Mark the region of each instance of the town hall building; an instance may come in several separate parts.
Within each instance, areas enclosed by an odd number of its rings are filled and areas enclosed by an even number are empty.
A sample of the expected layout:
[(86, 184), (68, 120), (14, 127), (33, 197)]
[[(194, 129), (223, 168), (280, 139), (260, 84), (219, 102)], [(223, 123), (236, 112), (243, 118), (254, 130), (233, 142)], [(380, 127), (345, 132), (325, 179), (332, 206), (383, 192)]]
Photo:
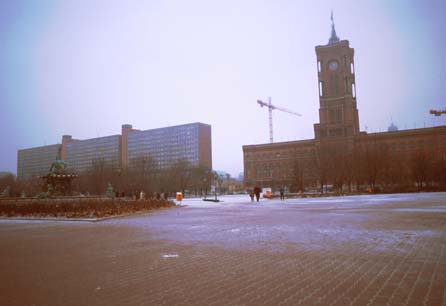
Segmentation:
[(328, 186), (341, 189), (377, 188), (381, 186), (446, 186), (446, 126), (405, 130), (390, 129), (382, 133), (368, 133), (360, 130), (355, 83), (354, 49), (350, 47), (349, 40), (339, 40), (332, 20), (331, 37), (326, 45), (316, 46), (317, 67), (319, 91), (319, 123), (314, 124), (315, 139), (243, 146), (244, 170), (244, 179), (247, 186), (259, 185), (263, 187), (286, 187), (291, 190), (319, 189)]

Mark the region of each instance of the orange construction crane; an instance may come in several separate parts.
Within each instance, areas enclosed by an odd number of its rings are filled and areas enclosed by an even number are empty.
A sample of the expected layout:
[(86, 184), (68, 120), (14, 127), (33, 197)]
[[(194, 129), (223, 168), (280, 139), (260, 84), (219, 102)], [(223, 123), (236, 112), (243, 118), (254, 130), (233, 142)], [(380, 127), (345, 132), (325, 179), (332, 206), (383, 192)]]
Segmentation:
[(267, 107), (269, 112), (269, 129), (270, 139), (270, 143), (273, 143), (273, 130), (272, 111), (274, 109), (289, 113), (298, 116), (302, 116), (302, 115), (296, 112), (280, 107), (271, 104), (271, 97), (269, 97), (268, 100), (268, 102), (265, 102), (261, 100), (257, 100), (257, 103), (262, 107)]

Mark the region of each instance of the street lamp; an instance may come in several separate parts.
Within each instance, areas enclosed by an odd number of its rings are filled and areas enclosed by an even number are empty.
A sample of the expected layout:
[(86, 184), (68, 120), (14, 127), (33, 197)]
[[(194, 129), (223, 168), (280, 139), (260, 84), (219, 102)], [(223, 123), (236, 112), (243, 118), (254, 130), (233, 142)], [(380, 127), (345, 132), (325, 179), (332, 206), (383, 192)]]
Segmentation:
[(205, 176), (203, 179), (203, 185), (205, 193), (204, 196), (204, 200), (206, 200), (207, 196), (207, 180)]
[(217, 193), (218, 177), (218, 173), (216, 172), (214, 172), (214, 185), (215, 183), (214, 190), (215, 199), (216, 203), (218, 201), (217, 197)]

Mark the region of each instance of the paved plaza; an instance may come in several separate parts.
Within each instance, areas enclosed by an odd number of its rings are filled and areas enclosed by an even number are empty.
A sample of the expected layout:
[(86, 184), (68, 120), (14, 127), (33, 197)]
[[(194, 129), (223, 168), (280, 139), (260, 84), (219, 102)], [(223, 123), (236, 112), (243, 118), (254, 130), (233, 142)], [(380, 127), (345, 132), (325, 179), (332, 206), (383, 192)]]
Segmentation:
[(192, 199), (183, 201), (182, 206), (133, 216), (96, 222), (34, 221), (0, 220), (0, 305), (44, 306), (59, 305), (263, 305), (446, 305), (446, 193), (406, 194), (277, 200), (263, 200), (252, 203), (247, 195), (222, 197), (223, 202), (215, 203)]

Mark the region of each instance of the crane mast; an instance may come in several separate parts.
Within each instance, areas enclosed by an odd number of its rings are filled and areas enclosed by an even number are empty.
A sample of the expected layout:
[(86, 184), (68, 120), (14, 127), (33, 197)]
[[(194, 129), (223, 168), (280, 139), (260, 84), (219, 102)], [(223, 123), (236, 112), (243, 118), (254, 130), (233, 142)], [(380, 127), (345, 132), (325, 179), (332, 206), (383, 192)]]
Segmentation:
[(301, 116), (301, 114), (281, 107), (276, 106), (271, 103), (271, 97), (269, 97), (268, 100), (268, 102), (265, 102), (261, 100), (257, 100), (257, 102), (261, 107), (265, 107), (264, 106), (268, 108), (269, 116), (269, 129), (270, 143), (273, 143), (273, 127), (272, 114), (272, 110), (274, 109), (289, 113), (297, 116)]

